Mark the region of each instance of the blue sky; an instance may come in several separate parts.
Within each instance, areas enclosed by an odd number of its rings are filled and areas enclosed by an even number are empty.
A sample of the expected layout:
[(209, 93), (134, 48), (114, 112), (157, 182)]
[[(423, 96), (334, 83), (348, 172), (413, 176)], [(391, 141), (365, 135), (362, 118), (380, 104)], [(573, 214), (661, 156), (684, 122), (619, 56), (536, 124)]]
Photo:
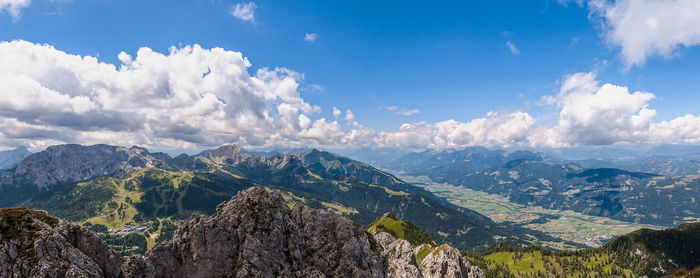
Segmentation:
[[(16, 0), (25, 4), (14, 16), (7, 6), (0, 16), (0, 41), (24, 40), (34, 44), (47, 44), (64, 53), (96, 57), (103, 62), (119, 65), (118, 54), (123, 51), (136, 58), (139, 47), (147, 47), (166, 56), (171, 46), (180, 47), (197, 44), (206, 49), (217, 47), (242, 53), (252, 64), (247, 70), (252, 77), (259, 68), (286, 68), (304, 75), (298, 79), (298, 98), (319, 109), (303, 112), (313, 121), (323, 118), (334, 119), (333, 108), (352, 111), (354, 121), (338, 122), (346, 133), (361, 125), (367, 137), (378, 138), (382, 132), (395, 132), (403, 124), (426, 122), (434, 134), (437, 123), (452, 119), (459, 123), (469, 123), (477, 118), (488, 118), (488, 112), (504, 113), (524, 112), (538, 123), (532, 127), (553, 128), (562, 120), (561, 112), (566, 103), (563, 99), (544, 106), (541, 97), (557, 95), (566, 79), (577, 73), (595, 73), (589, 82), (608, 83), (628, 88), (630, 95), (637, 91), (653, 93), (655, 97), (618, 114), (623, 124), (644, 108), (654, 109), (656, 115), (646, 124), (669, 121), (688, 114), (697, 116), (700, 99), (700, 51), (696, 46), (700, 30), (671, 29), (689, 38), (669, 42), (667, 38), (651, 37), (649, 44), (659, 40), (668, 44), (672, 52), (663, 54), (664, 49), (645, 55), (642, 62), (625, 58), (625, 43), (612, 43), (608, 31), (627, 28), (599, 11), (618, 9), (626, 2), (642, 3), (626, 15), (643, 10), (642, 17), (657, 16), (643, 6), (647, 1), (593, 1), (580, 3), (560, 1), (466, 1), (459, 2), (387, 1), (255, 1), (251, 20), (237, 18), (232, 12), (236, 6), (250, 3), (235, 1), (69, 1)], [(33, 129), (56, 130), (64, 136), (25, 138), (8, 134), (0, 138), (8, 146), (22, 144), (40, 147), (50, 142), (81, 141), (82, 136), (60, 131), (71, 127), (26, 120), (14, 115), (4, 115), (14, 121), (35, 125)], [(472, 145), (541, 145), (540, 141), (522, 138), (543, 136), (519, 133), (509, 140), (477, 139), (457, 140), (441, 147)], [(580, 142), (564, 139), (550, 145), (602, 144), (649, 142), (650, 135), (641, 135), (635, 130), (626, 135), (611, 135), (611, 140), (593, 140)], [(350, 141), (296, 140), (296, 135), (286, 134), (280, 144), (297, 145), (343, 145)], [(181, 143), (171, 143), (186, 148), (221, 143), (217, 140), (170, 138)], [(428, 137), (425, 142), (404, 144), (388, 138), (381, 143), (403, 147), (433, 147), (441, 145)], [(672, 138), (662, 142), (697, 142), (693, 133), (684, 138)], [(159, 145), (163, 136), (143, 135), (150, 138), (140, 144)], [(271, 114), (282, 114), (272, 101)], [(304, 40), (306, 33), (317, 35), (313, 41)], [(620, 132), (618, 126), (598, 132)], [(103, 129), (98, 125), (87, 128), (91, 131)], [(579, 127), (589, 127), (589, 122), (579, 122)], [(469, 138), (479, 137), (471, 128)], [(681, 5), (680, 1), (668, 1), (670, 5)], [(267, 142), (262, 146), (272, 146), (279, 142)], [(365, 139), (362, 144), (375, 145)], [(15, 107), (15, 114), (23, 111)]]

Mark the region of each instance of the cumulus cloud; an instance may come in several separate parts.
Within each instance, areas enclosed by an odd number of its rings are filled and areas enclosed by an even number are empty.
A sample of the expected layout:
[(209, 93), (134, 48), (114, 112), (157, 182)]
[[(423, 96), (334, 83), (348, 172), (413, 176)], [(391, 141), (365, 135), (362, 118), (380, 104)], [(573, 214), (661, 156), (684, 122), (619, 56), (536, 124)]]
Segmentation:
[(621, 49), (621, 56), (628, 69), (633, 66), (642, 66), (648, 57), (659, 56), (669, 59), (678, 55), (678, 50), (681, 46), (686, 47), (698, 46), (700, 42), (700, 1), (692, 0), (619, 0), (615, 1), (603, 0), (590, 0), (588, 4), (593, 18), (599, 19), (603, 30), (603, 35), (607, 42)]
[[(403, 124), (398, 130), (389, 132), (380, 132), (376, 140), (378, 145), (418, 149), (425, 148), (437, 149), (458, 148), (469, 146), (528, 147), (565, 147), (581, 145), (607, 145), (621, 143), (700, 143), (700, 116), (688, 115), (668, 121), (654, 122), (656, 111), (650, 107), (650, 102), (656, 98), (655, 94), (639, 91), (631, 93), (627, 87), (607, 83), (602, 85), (594, 72), (570, 74), (563, 79), (558, 94), (542, 97), (539, 104), (554, 106), (558, 112), (558, 120), (554, 126), (542, 126), (534, 117), (523, 111), (506, 111), (490, 112), (483, 118), (479, 118), (464, 122), (451, 120), (433, 123), (419, 122)], [(388, 110), (394, 107), (384, 108)]]
[(231, 7), (230, 12), (230, 14), (239, 19), (245, 21), (254, 22), (255, 20), (255, 16), (254, 14), (257, 7), (257, 5), (253, 2), (250, 2), (246, 3), (238, 3)]
[(346, 114), (345, 118), (348, 123), (355, 123), (355, 117), (354, 113), (350, 110), (346, 110)]
[[(171, 48), (166, 55), (144, 47), (133, 56), (123, 52), (118, 55), (121, 64), (117, 66), (99, 61), (96, 57), (72, 55), (49, 46), (22, 41), (0, 42), (0, 77), (1, 92), (0, 103), (0, 133), (5, 140), (19, 140), (26, 145), (37, 147), (58, 142), (132, 144), (185, 148), (235, 142), (255, 146), (284, 145), (336, 144), (353, 136), (352, 130), (342, 131), (338, 122), (312, 118), (321, 108), (304, 102), (299, 93), (299, 85), (304, 75), (285, 68), (259, 69), (252, 75), (247, 71), (251, 64), (241, 53), (217, 48), (205, 49), (197, 45)], [(353, 119), (352, 112), (348, 111), (348, 117)]]
[[(200, 148), (235, 142), (249, 148), (315, 146), (333, 147), (386, 146), (419, 149), (461, 148), (466, 146), (531, 147), (543, 146), (554, 147), (624, 143), (700, 143), (700, 116), (688, 115), (667, 121), (655, 122), (656, 111), (649, 106), (656, 95), (646, 92), (632, 92), (626, 87), (598, 81), (595, 73), (577, 73), (565, 76), (556, 95), (542, 97), (540, 103), (557, 109), (558, 119), (553, 126), (545, 126), (525, 111), (513, 110), (493, 111), (477, 119), (403, 123), (397, 130), (376, 131), (358, 122), (354, 111), (332, 107), (332, 119), (320, 117), (321, 108), (305, 101), (300, 94), (303, 74), (284, 68), (263, 68), (249, 74), (251, 63), (241, 53), (218, 48), (206, 49), (197, 45), (171, 48), (167, 53), (160, 53), (145, 47), (138, 50), (134, 56), (123, 52), (118, 55), (119, 65), (101, 62), (95, 57), (74, 55), (58, 50), (51, 46), (22, 41), (0, 42), (0, 104), (0, 145), (25, 145), (36, 149), (59, 143), (139, 145), (162, 148)], [(418, 113), (398, 106), (383, 106), (379, 108), (396, 113)]]
[(318, 38), (318, 34), (316, 33), (305, 33), (304, 40), (305, 41), (309, 42), (313, 42)]
[(509, 41), (506, 42), (506, 45), (510, 51), (513, 55), (519, 55), (520, 53), (519, 49), (516, 46), (516, 45), (509, 40)]
[(417, 149), (426, 147), (434, 149), (459, 148), (478, 145), (483, 146), (512, 146), (529, 144), (528, 142), (532, 128), (535, 123), (535, 119), (525, 112), (519, 111), (511, 112), (489, 112), (485, 118), (479, 118), (466, 122), (450, 120), (434, 123), (420, 122), (403, 124), (396, 132), (380, 132), (378, 142), (383, 145)]
[(0, 0), (0, 12), (5, 12), (13, 18), (13, 20), (18, 20), (21, 15), (21, 10), (27, 7), (31, 4), (31, 0)]
[(700, 143), (700, 117), (688, 114), (687, 115), (673, 119), (673, 120), (650, 124), (649, 134), (650, 138), (650, 142), (655, 143)]
[(333, 107), (332, 109), (333, 113), (332, 111), (334, 118), (336, 118), (337, 119), (342, 113), (343, 112), (335, 107)]
[(565, 78), (558, 94), (549, 100), (560, 108), (559, 119), (556, 129), (562, 141), (572, 144), (599, 145), (604, 145), (622, 142), (637, 142), (644, 141), (651, 123), (656, 114), (655, 110), (648, 108), (649, 102), (656, 97), (652, 93), (638, 92), (630, 93), (627, 87), (610, 84), (599, 85), (595, 73), (576, 73)]

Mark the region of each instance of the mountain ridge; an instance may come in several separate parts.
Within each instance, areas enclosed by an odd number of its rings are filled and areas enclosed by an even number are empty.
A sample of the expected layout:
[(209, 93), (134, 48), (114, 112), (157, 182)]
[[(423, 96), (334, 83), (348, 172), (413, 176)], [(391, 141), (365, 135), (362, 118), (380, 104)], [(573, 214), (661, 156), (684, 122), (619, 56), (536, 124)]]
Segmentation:
[(0, 170), (5, 170), (13, 167), (19, 163), (23, 159), (28, 156), (32, 154), (25, 146), (21, 146), (14, 149), (2, 151), (0, 151)]
[[(117, 229), (129, 223), (163, 222), (167, 218), (186, 219), (195, 215), (213, 213), (216, 203), (226, 200), (240, 191), (253, 186), (264, 186), (285, 192), (291, 198), (302, 199), (313, 208), (326, 208), (347, 214), (350, 218), (367, 225), (387, 211), (426, 228), (431, 234), (460, 248), (482, 249), (502, 237), (517, 245), (531, 242), (534, 234), (536, 239), (555, 240), (540, 232), (497, 224), (481, 214), (446, 203), (423, 189), (406, 183), (392, 175), (381, 171), (367, 164), (329, 153), (315, 150), (300, 154), (281, 154), (263, 157), (244, 153), (237, 145), (227, 145), (192, 156), (159, 156), (139, 147), (128, 148), (102, 145), (88, 146), (65, 145), (51, 148), (44, 153), (36, 153), (25, 163), (2, 175), (12, 177), (20, 171), (16, 169), (61, 156), (53, 154), (76, 150), (83, 156), (65, 155), (62, 159), (76, 159), (69, 163), (46, 163), (39, 166), (49, 169), (57, 168), (64, 164), (69, 166), (64, 172), (77, 172), (63, 177), (63, 182), (40, 189), (32, 181), (2, 187), (5, 205), (21, 205), (48, 210), (74, 221), (88, 221)], [(91, 168), (94, 162), (103, 160), (110, 162), (100, 170), (81, 172), (82, 168)], [(86, 161), (75, 157), (91, 157), (105, 155), (94, 161)], [(9, 200), (7, 196), (14, 196), (15, 200)], [(46, 173), (62, 172), (53, 170)]]
[[(482, 156), (469, 156), (482, 159), (467, 162), (480, 167), (466, 167), (464, 161), (440, 157), (446, 153), (438, 153), (430, 157), (424, 158), (419, 170), (412, 171), (410, 167), (402, 169), (413, 175), (424, 175), (436, 182), (444, 182), (482, 192), (503, 196), (516, 203), (554, 209), (569, 209), (593, 216), (603, 216), (627, 222), (666, 226), (672, 226), (700, 219), (700, 207), (695, 200), (700, 198), (700, 176), (690, 175), (671, 177), (612, 168), (599, 168), (587, 169), (570, 162), (544, 158), (535, 155), (533, 159), (525, 157), (503, 162), (507, 158), (502, 151), (489, 151), (483, 148), (478, 148), (476, 153)], [(658, 202), (658, 200), (667, 200), (672, 202)], [(469, 153), (469, 148), (460, 153)]]

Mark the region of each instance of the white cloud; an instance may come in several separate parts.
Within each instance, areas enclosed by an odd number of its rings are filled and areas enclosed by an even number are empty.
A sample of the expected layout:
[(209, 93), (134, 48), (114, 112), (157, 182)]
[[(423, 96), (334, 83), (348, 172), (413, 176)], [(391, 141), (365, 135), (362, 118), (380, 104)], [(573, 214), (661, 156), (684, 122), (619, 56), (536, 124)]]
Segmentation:
[(600, 86), (594, 73), (576, 73), (565, 78), (559, 93), (553, 97), (553, 101), (560, 109), (560, 116), (556, 129), (562, 141), (571, 144), (604, 145), (622, 142), (636, 142), (645, 141), (646, 132), (656, 115), (656, 111), (648, 108), (649, 102), (656, 97), (652, 93), (638, 92), (630, 93), (627, 87), (618, 86), (611, 84), (605, 84)]
[(310, 90), (313, 91), (322, 91), (324, 90), (324, 86), (319, 84), (310, 84), (309, 87)]
[(519, 55), (520, 53), (519, 49), (516, 46), (516, 45), (509, 40), (509, 41), (506, 42), (506, 45), (510, 51), (513, 55)]
[(700, 143), (700, 117), (688, 114), (684, 116), (676, 118), (670, 121), (663, 121), (659, 123), (652, 123), (650, 126), (649, 136), (652, 143)]
[(564, 147), (580, 145), (605, 145), (621, 143), (700, 143), (700, 116), (688, 115), (668, 121), (654, 122), (656, 111), (650, 108), (650, 103), (656, 95), (645, 92), (630, 92), (627, 87), (610, 84), (600, 84), (595, 73), (577, 73), (565, 77), (558, 93), (552, 96), (543, 96), (539, 103), (543, 105), (551, 105), (558, 110), (558, 120), (555, 125), (550, 127), (539, 125), (537, 120), (524, 111), (498, 112), (489, 112), (485, 117), (463, 122), (452, 120), (433, 123), (421, 122), (403, 124), (398, 130), (391, 132), (380, 132), (376, 140), (377, 145), (419, 149), (427, 147), (433, 149), (462, 148), (467, 146), (532, 147)]
[(395, 114), (404, 116), (408, 116), (420, 113), (420, 110), (418, 109), (409, 109), (403, 108), (395, 112)]
[(382, 105), (378, 107), (380, 108), (378, 109), (383, 109), (388, 111), (392, 111), (395, 115), (409, 116), (420, 113), (419, 109), (399, 108), (398, 106), (390, 105)]
[[(352, 130), (342, 131), (336, 121), (330, 122), (323, 118), (314, 120), (311, 116), (320, 112), (320, 108), (307, 103), (299, 95), (299, 85), (303, 75), (285, 68), (260, 69), (253, 75), (247, 73), (251, 63), (240, 53), (217, 48), (205, 49), (197, 45), (179, 48), (171, 47), (169, 53), (163, 55), (148, 48), (140, 48), (134, 57), (122, 52), (118, 56), (121, 64), (117, 66), (101, 62), (95, 57), (72, 55), (49, 46), (22, 41), (0, 42), (0, 74), (0, 137), (5, 141), (14, 140), (33, 147), (60, 142), (81, 143), (102, 143), (184, 148), (215, 145), (232, 142), (253, 146), (287, 145), (292, 146), (351, 143), (348, 138), (356, 138), (361, 127), (358, 123)], [(354, 115), (349, 110), (346, 117), (354, 122)]]
[[(22, 41), (0, 42), (0, 104), (0, 144), (5, 145), (24, 145), (35, 148), (62, 143), (137, 145), (162, 148), (200, 148), (235, 142), (247, 147), (285, 147), (312, 146), (337, 147), (384, 146), (444, 149), (478, 145), (487, 146), (544, 146), (553, 147), (626, 143), (700, 143), (700, 116), (688, 115), (667, 121), (654, 122), (656, 111), (649, 106), (655, 95), (645, 92), (630, 92), (627, 87), (600, 83), (594, 73), (577, 73), (565, 77), (557, 94), (543, 97), (540, 103), (557, 109), (558, 120), (554, 126), (544, 126), (526, 111), (508, 110), (487, 113), (485, 117), (462, 121), (416, 122), (402, 124), (397, 130), (378, 132), (359, 123), (351, 110), (342, 111), (332, 106), (332, 120), (318, 116), (322, 109), (304, 101), (299, 92), (303, 74), (284, 68), (260, 69), (253, 74), (247, 72), (252, 65), (241, 53), (217, 48), (205, 49), (197, 45), (171, 48), (165, 55), (144, 47), (132, 56), (123, 52), (118, 55), (119, 65), (101, 62), (95, 57), (72, 55), (49, 46)], [(379, 108), (396, 113), (416, 113), (411, 110), (392, 105)], [(343, 116), (345, 123), (338, 121)]]
[(600, 18), (603, 31), (603, 35), (608, 43), (620, 47), (622, 59), (628, 68), (643, 65), (648, 57), (655, 56), (661, 56), (667, 59), (677, 56), (679, 47), (692, 47), (700, 44), (700, 7), (700, 1), (694, 0), (619, 0), (615, 1), (601, 0), (590, 0), (588, 5), (594, 18)]
[(332, 111), (334, 118), (336, 118), (337, 119), (342, 113), (343, 112), (335, 107), (333, 107), (332, 109), (333, 113)]
[(568, 3), (573, 2), (580, 6), (583, 6), (584, 2), (584, 0), (556, 0), (558, 3), (564, 6), (568, 6)]
[(461, 122), (450, 120), (434, 123), (420, 122), (403, 124), (396, 132), (381, 132), (377, 140), (379, 145), (418, 149), (427, 147), (435, 149), (456, 148), (462, 148), (468, 146), (508, 146), (527, 145), (531, 129), (535, 122), (534, 118), (524, 112), (516, 111), (512, 112), (489, 112), (486, 118), (479, 118), (466, 122)]
[(21, 10), (27, 7), (31, 4), (31, 0), (0, 0), (0, 12), (5, 12), (13, 18), (13, 20), (18, 20), (21, 15)]
[(231, 7), (230, 14), (239, 19), (244, 21), (255, 22), (255, 16), (254, 14), (257, 7), (257, 5), (253, 2), (250, 2), (246, 3), (238, 3)]
[(352, 123), (356, 122), (355, 121), (355, 118), (354, 113), (350, 110), (346, 110), (346, 114), (345, 118), (347, 122)]
[(318, 38), (318, 34), (316, 33), (305, 33), (304, 40), (305, 41), (309, 42), (313, 42)]

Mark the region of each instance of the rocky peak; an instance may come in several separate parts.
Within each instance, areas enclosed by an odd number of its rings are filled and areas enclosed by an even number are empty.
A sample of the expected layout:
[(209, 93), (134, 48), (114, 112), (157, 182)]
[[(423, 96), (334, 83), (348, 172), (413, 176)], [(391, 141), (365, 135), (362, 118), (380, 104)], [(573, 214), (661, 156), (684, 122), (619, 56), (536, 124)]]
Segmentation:
[(230, 145), (225, 145), (213, 150), (204, 151), (196, 156), (205, 163), (211, 163), (221, 165), (226, 165), (247, 168), (257, 168), (262, 167), (281, 168), (291, 163), (297, 163), (301, 165), (301, 161), (297, 156), (289, 154), (277, 154), (270, 156), (244, 154), (237, 144), (232, 144)]
[(445, 244), (435, 247), (428, 244), (424, 244), (414, 247), (407, 241), (402, 239), (397, 239), (387, 232), (379, 232), (374, 235), (375, 241), (380, 245), (383, 250), (382, 254), (386, 257), (388, 268), (388, 276), (410, 278), (416, 277), (435, 278), (480, 278), (485, 277), (481, 269), (470, 264), (460, 253), (457, 249)]
[(442, 277), (446, 278), (451, 277), (467, 277), (472, 278), (481, 277), (485, 277), (481, 269), (475, 266), (473, 266), (463, 257), (457, 249), (446, 244), (433, 248), (423, 245), (416, 249), (418, 255), (420, 251), (427, 252), (427, 255), (420, 260), (421, 269), (424, 277), (429, 278), (437, 278)]
[(198, 155), (205, 157), (209, 159), (214, 163), (218, 164), (222, 164), (233, 165), (241, 161), (247, 157), (247, 155), (243, 154), (237, 144), (231, 144), (227, 145), (224, 145), (215, 149), (205, 151)]
[(384, 277), (385, 271), (384, 260), (373, 241), (356, 222), (329, 212), (298, 206), (290, 210), (279, 193), (267, 191), (261, 188), (252, 188), (241, 192), (232, 199), (219, 205), (213, 216), (196, 218), (178, 229), (172, 240), (156, 246), (143, 257), (131, 257), (124, 268), (129, 277), (162, 277), (165, 273), (180, 277)]
[(156, 159), (151, 156), (144, 148), (133, 148), (129, 149), (122, 147), (103, 145), (82, 146), (82, 145), (69, 144), (52, 146), (43, 151), (31, 155), (24, 159), (14, 168), (4, 172), (0, 178), (0, 185), (16, 185), (31, 184), (40, 189), (46, 188), (59, 183), (80, 181), (89, 179), (99, 176), (126, 173), (139, 169), (153, 167)]
[(58, 220), (42, 211), (31, 210), (24, 208), (1, 208), (0, 213), (0, 277), (120, 277), (120, 259), (115, 252), (111, 249), (91, 231), (73, 224)]

